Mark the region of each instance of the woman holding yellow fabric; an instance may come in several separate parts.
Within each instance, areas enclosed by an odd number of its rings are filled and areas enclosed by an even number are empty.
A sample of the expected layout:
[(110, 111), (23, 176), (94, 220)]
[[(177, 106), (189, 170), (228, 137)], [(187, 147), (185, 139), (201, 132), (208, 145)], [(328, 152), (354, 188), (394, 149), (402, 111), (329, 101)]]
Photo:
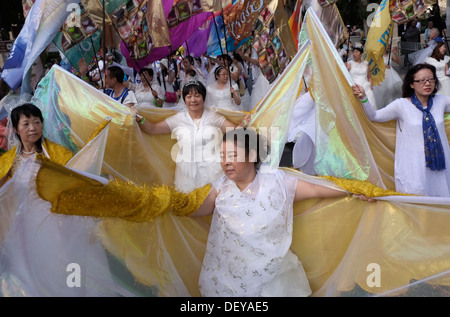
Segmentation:
[[(304, 270), (296, 255), (290, 251), (293, 228), (293, 202), (313, 198), (339, 197), (347, 195), (347, 191), (334, 189), (303, 181), (278, 169), (272, 169), (268, 166), (260, 165), (261, 144), (257, 133), (250, 129), (237, 129), (225, 133), (221, 147), (223, 177), (215, 182), (212, 190), (198, 210), (191, 216), (207, 216), (213, 214), (206, 251), (201, 270), (199, 284), (203, 296), (238, 296), (242, 297), (277, 296), (307, 296), (312, 293)], [(365, 196), (361, 196), (363, 200), (368, 200)]]
[(172, 116), (162, 121), (154, 123), (148, 121), (138, 113), (136, 119), (142, 131), (149, 134), (166, 134), (173, 132), (176, 136), (179, 151), (174, 159), (176, 161), (175, 182), (176, 189), (184, 193), (188, 193), (195, 189), (203, 186), (216, 180), (222, 173), (220, 166), (217, 150), (221, 135), (228, 128), (235, 128), (236, 125), (221, 115), (204, 107), (206, 95), (206, 88), (202, 83), (194, 79), (187, 82), (183, 88), (182, 97), (186, 104), (187, 109)]
[(43, 118), (42, 113), (38, 107), (31, 103), (26, 103), (15, 108), (11, 111), (10, 118), (9, 130), (10, 147), (9, 151), (0, 156), (0, 187), (4, 185), (6, 182), (25, 161), (30, 157), (34, 157), (36, 153), (41, 153), (58, 163), (63, 164), (67, 163), (72, 158), (73, 153), (64, 147), (48, 140), (43, 137)]

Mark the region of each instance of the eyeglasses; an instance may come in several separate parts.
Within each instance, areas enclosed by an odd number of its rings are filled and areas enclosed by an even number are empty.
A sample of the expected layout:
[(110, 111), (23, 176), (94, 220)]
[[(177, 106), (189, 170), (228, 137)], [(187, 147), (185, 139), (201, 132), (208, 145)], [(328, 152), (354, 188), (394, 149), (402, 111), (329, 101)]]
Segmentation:
[(417, 82), (423, 85), (427, 82), (430, 82), (428, 83), (432, 84), (436, 82), (436, 79), (434, 78), (429, 78), (427, 79), (413, 80), (413, 82)]

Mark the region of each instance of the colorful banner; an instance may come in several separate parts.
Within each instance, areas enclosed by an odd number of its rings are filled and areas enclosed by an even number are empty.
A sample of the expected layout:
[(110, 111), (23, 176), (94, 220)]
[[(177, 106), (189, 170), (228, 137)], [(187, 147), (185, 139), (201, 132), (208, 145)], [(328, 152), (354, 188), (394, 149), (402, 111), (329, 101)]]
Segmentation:
[(2, 72), (2, 77), (8, 85), (15, 91), (22, 83), (21, 93), (32, 93), (34, 87), (31, 87), (30, 76), (29, 72), (33, 63), (52, 40), (70, 13), (67, 9), (70, 4), (77, 4), (81, 0), (67, 0), (63, 1), (51, 0), (37, 0), (32, 6), (23, 26), (4, 65)]
[(291, 31), (295, 46), (296, 47), (298, 47), (298, 35), (301, 29), (302, 19), (301, 11), (302, 5), (302, 0), (297, 0), (297, 1), (292, 14), (289, 19), (289, 27)]
[(227, 27), (230, 36), (238, 42), (251, 36), (259, 17), (262, 16), (264, 23), (270, 18), (272, 12), (270, 10), (266, 10), (267, 5), (272, 1), (268, 0), (243, 0), (233, 5), (229, 6), (223, 10), (224, 23)]
[(392, 18), (395, 22), (399, 24), (403, 24), (408, 22), (416, 17), (422, 16), (426, 11), (429, 5), (437, 2), (435, 1), (413, 0), (391, 0), (390, 2), (389, 9), (391, 13)]
[(367, 36), (363, 58), (368, 61), (372, 79), (372, 85), (377, 85), (383, 81), (385, 76), (385, 66), (383, 56), (387, 46), (389, 45), (389, 41), (392, 36), (394, 23), (391, 17), (389, 6), (389, 0), (383, 0), (380, 4), (377, 9)]

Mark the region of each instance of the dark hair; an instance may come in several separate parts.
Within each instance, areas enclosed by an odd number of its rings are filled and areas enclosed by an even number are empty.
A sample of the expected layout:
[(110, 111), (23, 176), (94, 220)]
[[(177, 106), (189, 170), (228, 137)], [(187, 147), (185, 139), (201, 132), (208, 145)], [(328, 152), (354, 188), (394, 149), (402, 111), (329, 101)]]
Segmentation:
[[(13, 126), (17, 131), (19, 122), (21, 116), (26, 116), (24, 117), (30, 118), (33, 116), (39, 118), (42, 124), (43, 124), (44, 121), (43, 116), (41, 111), (38, 107), (31, 103), (26, 103), (22, 105), (15, 108), (11, 111), (11, 122)], [(43, 137), (41, 134), (41, 137), (35, 144), (37, 148), (38, 152), (42, 152), (42, 147)], [(22, 141), (19, 134), (17, 132), (16, 134), (20, 141), (23, 146)]]
[(364, 51), (365, 50), (361, 47), (353, 47), (352, 51), (353, 49), (353, 51), (357, 50), (362, 54)]
[(189, 64), (194, 65), (194, 58), (192, 56), (188, 55), (189, 56), (184, 57), (184, 59), (186, 59), (191, 63)]
[(437, 42), (435, 48), (434, 48), (430, 57), (431, 57), (437, 60), (438, 61), (440, 61), (444, 59), (445, 54), (441, 54), (440, 49), (441, 47), (445, 45), (443, 42)]
[(245, 157), (249, 158), (250, 153), (253, 149), (256, 153), (255, 169), (260, 167), (262, 159), (262, 154), (266, 155), (267, 153), (265, 150), (263, 154), (260, 150), (264, 150), (263, 146), (262, 139), (259, 135), (254, 128), (243, 128), (239, 127), (234, 129), (229, 130), (223, 135), (222, 142), (233, 141), (235, 145), (245, 150)]
[(227, 54), (223, 54), (219, 55), (218, 59), (222, 59), (227, 61), (227, 65), (231, 65), (232, 61), (232, 58)]
[(433, 97), (439, 89), (440, 87), (440, 83), (436, 75), (436, 68), (432, 65), (424, 63), (421, 64), (417, 64), (411, 67), (405, 76), (404, 79), (402, 87), (402, 97), (404, 98), (411, 97), (415, 91), (414, 90), (411, 86), (414, 82), (414, 78), (416, 73), (421, 70), (423, 69), (427, 69), (431, 70), (435, 79), (435, 88), (432, 93)]
[(186, 71), (186, 75), (190, 75), (190, 76), (194, 77), (198, 74), (197, 73), (194, 69), (189, 69), (191, 70)]
[(117, 66), (110, 66), (108, 69), (108, 74), (110, 78), (116, 78), (116, 79), (119, 83), (123, 83), (124, 77), (124, 72), (121, 67)]
[(151, 76), (155, 75), (154, 74), (154, 73), (153, 69), (149, 68), (145, 67), (147, 68), (142, 68), (139, 72), (140, 76), (141, 75), (145, 72), (146, 72)]
[(226, 69), (225, 70), (227, 69), (223, 66), (219, 65), (214, 71), (216, 81), (218, 79), (219, 73), (222, 69)]
[(189, 94), (190, 92), (194, 91), (200, 93), (203, 97), (203, 101), (205, 101), (206, 95), (206, 89), (204, 85), (199, 81), (195, 80), (196, 81), (190, 82), (188, 81), (183, 87), (182, 94), (183, 100), (185, 100), (185, 96)]

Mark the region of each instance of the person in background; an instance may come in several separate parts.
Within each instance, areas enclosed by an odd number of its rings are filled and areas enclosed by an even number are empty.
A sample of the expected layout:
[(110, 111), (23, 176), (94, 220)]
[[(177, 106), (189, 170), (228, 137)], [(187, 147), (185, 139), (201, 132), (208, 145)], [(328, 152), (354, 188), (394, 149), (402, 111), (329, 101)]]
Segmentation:
[(236, 111), (240, 110), (241, 100), (237, 84), (235, 83), (230, 86), (229, 73), (228, 69), (222, 66), (217, 66), (214, 73), (215, 78), (215, 82), (207, 86), (207, 92), (205, 102), (206, 107), (211, 108), (216, 108)]
[(424, 32), (424, 41), (427, 46), (428, 43), (431, 39), (430, 35), (431, 31), (434, 27), (434, 22), (432, 21), (428, 21), (427, 26), (427, 27)]
[(124, 81), (124, 86), (133, 92), (134, 92), (137, 102), (135, 105), (138, 108), (153, 108), (157, 107), (162, 108), (164, 101), (164, 94), (162, 88), (154, 82), (153, 77), (154, 73), (152, 68), (142, 68), (139, 73), (141, 79), (141, 83), (133, 83), (129, 81)]
[(346, 64), (348, 70), (355, 83), (356, 83), (364, 87), (367, 95), (370, 100), (372, 105), (377, 106), (375, 96), (373, 90), (372, 80), (368, 62), (362, 58), (364, 50), (362, 46), (354, 46), (352, 53), (353, 59), (348, 61)]
[(137, 104), (137, 100), (134, 92), (127, 88), (124, 83), (124, 73), (121, 67), (115, 66), (110, 66), (107, 70), (105, 78), (105, 84), (106, 88), (105, 93), (112, 98), (120, 103), (125, 105), (129, 107), (133, 107)]

